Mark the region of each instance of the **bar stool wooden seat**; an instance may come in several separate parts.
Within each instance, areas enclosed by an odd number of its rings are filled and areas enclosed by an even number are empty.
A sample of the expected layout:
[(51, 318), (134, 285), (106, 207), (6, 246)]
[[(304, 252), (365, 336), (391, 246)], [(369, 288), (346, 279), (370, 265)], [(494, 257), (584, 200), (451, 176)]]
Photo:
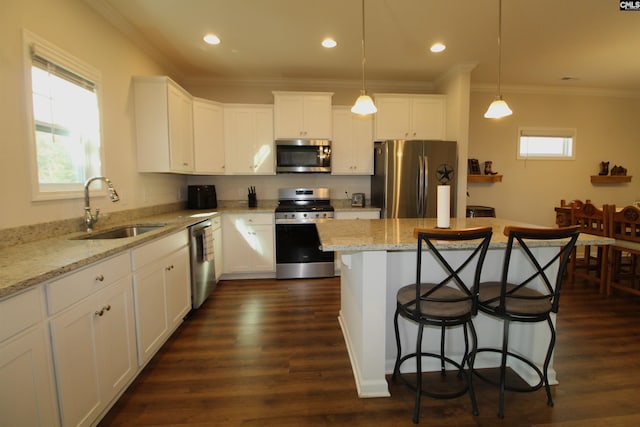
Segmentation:
[[(551, 315), (558, 312), (560, 293), (563, 275), (579, 234), (579, 227), (573, 226), (562, 228), (530, 228), (509, 226), (503, 231), (508, 238), (503, 267), (501, 280), (496, 282), (484, 282), (479, 284), (478, 307), (480, 311), (503, 321), (502, 348), (478, 348), (476, 353), (491, 352), (500, 354), (500, 371), (498, 383), (479, 371), (473, 371), (478, 377), (499, 387), (498, 417), (504, 418), (504, 396), (505, 390), (524, 392), (537, 390), (544, 385), (547, 396), (547, 405), (554, 406), (548, 379), (548, 368), (555, 343), (555, 330)], [(551, 335), (543, 366), (539, 367), (530, 360), (509, 350), (509, 330), (512, 322), (528, 323), (547, 322)], [(527, 366), (539, 376), (539, 382), (532, 387), (506, 383), (506, 370), (509, 359), (516, 359)], [(566, 240), (565, 244), (553, 255), (544, 260), (538, 256), (549, 251), (537, 251), (536, 244), (537, 240)], [(508, 272), (513, 268), (519, 269), (519, 277), (525, 277), (522, 281), (514, 281)], [(476, 359), (474, 354), (471, 359)]]
[[(413, 420), (414, 424), (419, 422), (421, 395), (425, 395), (436, 398), (452, 398), (460, 396), (468, 391), (471, 399), (473, 415), (478, 415), (477, 405), (470, 377), (473, 365), (470, 355), (474, 353), (477, 345), (477, 336), (471, 319), (477, 311), (475, 290), (479, 282), (482, 267), (492, 234), (491, 226), (467, 229), (414, 229), (414, 237), (418, 238), (416, 256), (416, 282), (403, 287), (397, 291), (397, 306), (394, 317), (394, 323), (397, 351), (397, 355), (392, 379), (399, 377), (416, 392)], [(423, 387), (422, 360), (426, 357), (439, 360), (441, 376), (447, 376), (447, 367), (454, 367), (458, 377), (462, 378), (461, 385), (456, 383), (457, 389), (446, 391), (436, 391)], [(398, 320), (400, 316), (418, 325), (414, 352), (402, 356), (401, 341)], [(447, 354), (445, 341), (448, 329), (462, 327), (464, 339), (464, 350), (459, 355), (460, 359), (454, 360), (454, 354)], [(422, 343), (424, 326), (440, 328), (439, 353), (424, 351)], [(415, 382), (409, 381), (402, 371), (403, 364), (410, 360), (416, 361)], [(460, 251), (439, 251), (443, 241), (448, 249), (452, 242), (463, 243)], [(427, 281), (423, 283), (423, 267), (428, 273)], [(471, 334), (472, 347), (470, 352), (468, 330)], [(470, 369), (465, 372), (465, 365)]]

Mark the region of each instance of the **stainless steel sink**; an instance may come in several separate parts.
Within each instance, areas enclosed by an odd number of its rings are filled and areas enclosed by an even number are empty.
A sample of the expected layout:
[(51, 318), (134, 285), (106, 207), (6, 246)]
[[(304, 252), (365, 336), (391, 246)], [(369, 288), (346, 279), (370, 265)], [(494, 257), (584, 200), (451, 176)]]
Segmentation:
[(108, 230), (88, 233), (84, 235), (73, 238), (75, 240), (113, 239), (117, 239), (137, 236), (157, 229), (165, 226), (165, 224), (139, 224), (137, 225), (124, 226)]

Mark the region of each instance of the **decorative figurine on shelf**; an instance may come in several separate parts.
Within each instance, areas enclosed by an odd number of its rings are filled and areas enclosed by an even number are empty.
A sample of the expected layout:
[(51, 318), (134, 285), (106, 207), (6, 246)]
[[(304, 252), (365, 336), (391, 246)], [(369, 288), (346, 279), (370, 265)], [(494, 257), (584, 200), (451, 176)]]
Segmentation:
[(606, 161), (602, 161), (601, 163), (600, 161), (600, 169), (599, 174), (600, 176), (604, 176), (608, 175), (609, 171), (609, 161), (605, 162)]
[(485, 161), (484, 164), (484, 171), (485, 175), (496, 175), (497, 173), (492, 170), (492, 161)]
[(468, 159), (468, 174), (475, 175), (480, 175), (481, 173), (480, 169), (479, 160), (477, 159)]
[(620, 166), (614, 165), (614, 166), (611, 170), (611, 176), (626, 176), (627, 174), (627, 169), (622, 166)]

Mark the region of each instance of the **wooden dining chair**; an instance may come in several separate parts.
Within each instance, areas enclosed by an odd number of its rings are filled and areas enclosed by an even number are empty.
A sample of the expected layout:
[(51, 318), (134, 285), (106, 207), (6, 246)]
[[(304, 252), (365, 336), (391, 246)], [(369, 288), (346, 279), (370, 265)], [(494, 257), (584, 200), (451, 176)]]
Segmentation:
[[(593, 253), (590, 245), (580, 247), (580, 249), (575, 248), (572, 252), (568, 268), (568, 278), (569, 283), (575, 283), (576, 278), (589, 282), (597, 284), (600, 293), (604, 293), (606, 287), (607, 255), (608, 251), (606, 247), (602, 246), (596, 247)], [(579, 205), (574, 201), (571, 210), (571, 219), (570, 224), (578, 226), (581, 233), (606, 237), (609, 233), (609, 222), (607, 216), (607, 204), (600, 209), (588, 201)], [(583, 256), (578, 256), (581, 251)]]
[(613, 237), (615, 241), (609, 248), (608, 258), (609, 262), (606, 286), (606, 292), (609, 296), (614, 289), (640, 296), (640, 273), (638, 263), (640, 256), (640, 209), (634, 206), (626, 206), (618, 212), (614, 204), (607, 207), (609, 214), (609, 237)]

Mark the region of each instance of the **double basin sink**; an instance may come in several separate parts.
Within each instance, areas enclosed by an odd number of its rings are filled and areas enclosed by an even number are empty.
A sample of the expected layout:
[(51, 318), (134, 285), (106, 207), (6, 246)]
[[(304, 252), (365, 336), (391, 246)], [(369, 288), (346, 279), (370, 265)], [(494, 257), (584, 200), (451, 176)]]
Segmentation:
[(73, 240), (90, 240), (117, 239), (137, 236), (163, 227), (167, 224), (139, 224), (137, 225), (129, 225), (107, 230), (95, 232), (90, 232), (77, 237), (74, 237)]

